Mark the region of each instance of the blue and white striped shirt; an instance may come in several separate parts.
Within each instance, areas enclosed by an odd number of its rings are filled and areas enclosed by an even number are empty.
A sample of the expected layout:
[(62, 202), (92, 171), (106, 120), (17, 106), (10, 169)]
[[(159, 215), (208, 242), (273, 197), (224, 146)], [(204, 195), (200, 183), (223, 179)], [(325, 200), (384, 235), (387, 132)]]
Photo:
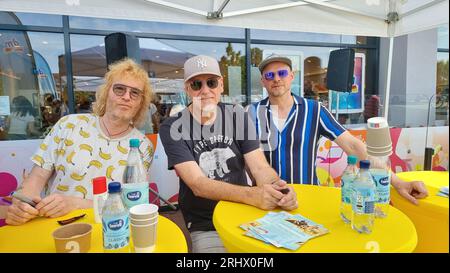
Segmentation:
[(340, 125), (331, 114), (320, 102), (313, 100), (305, 99), (292, 94), (294, 100), (294, 104), (291, 109), (284, 125), (280, 132), (274, 124), (272, 111), (269, 99), (267, 98), (257, 103), (250, 105), (249, 110), (250, 115), (255, 123), (256, 130), (266, 157), (269, 163), (277, 172), (281, 178), (289, 183), (318, 185), (318, 180), (316, 174), (316, 154), (319, 137), (324, 136), (332, 140), (336, 139), (340, 135), (345, 132), (345, 128)]

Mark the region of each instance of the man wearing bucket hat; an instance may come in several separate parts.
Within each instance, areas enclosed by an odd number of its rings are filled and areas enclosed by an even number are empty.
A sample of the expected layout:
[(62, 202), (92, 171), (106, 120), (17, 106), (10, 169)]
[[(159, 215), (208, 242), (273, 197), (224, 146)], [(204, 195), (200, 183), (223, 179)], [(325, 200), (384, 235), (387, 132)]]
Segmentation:
[[(276, 170), (282, 179), (291, 183), (314, 184), (319, 184), (315, 169), (316, 163), (316, 149), (320, 136), (324, 136), (338, 144), (348, 155), (355, 155), (362, 159), (367, 158), (367, 152), (364, 143), (353, 136), (335, 120), (331, 114), (320, 102), (299, 97), (291, 92), (291, 85), (294, 78), (291, 59), (283, 56), (272, 54), (262, 61), (259, 67), (262, 76), (261, 81), (268, 93), (268, 97), (259, 102), (252, 104), (248, 110), (254, 122), (259, 137), (263, 145), (264, 153), (271, 166)], [(418, 181), (407, 183), (400, 180), (394, 173), (391, 182), (399, 194), (413, 203), (418, 204), (417, 198), (423, 198), (427, 196), (427, 191), (423, 183)]]
[[(294, 190), (290, 189), (285, 194), (281, 192), (289, 188), (284, 181), (280, 180), (276, 172), (270, 167), (259, 147), (259, 141), (254, 133), (253, 124), (244, 110), (241, 106), (226, 105), (220, 102), (220, 97), (223, 92), (223, 80), (218, 63), (215, 59), (208, 56), (199, 55), (188, 59), (184, 65), (184, 74), (185, 90), (192, 103), (182, 111), (164, 121), (160, 128), (161, 140), (168, 158), (168, 169), (175, 169), (180, 179), (179, 202), (187, 227), (190, 232), (193, 246), (193, 252), (224, 252), (225, 250), (212, 222), (213, 210), (219, 200), (225, 200), (252, 205), (262, 209), (271, 210), (279, 207), (283, 209), (290, 210), (297, 208), (297, 199)], [(249, 187), (246, 174), (245, 167), (256, 181), (257, 186)], [(248, 133), (253, 131), (253, 137)]]

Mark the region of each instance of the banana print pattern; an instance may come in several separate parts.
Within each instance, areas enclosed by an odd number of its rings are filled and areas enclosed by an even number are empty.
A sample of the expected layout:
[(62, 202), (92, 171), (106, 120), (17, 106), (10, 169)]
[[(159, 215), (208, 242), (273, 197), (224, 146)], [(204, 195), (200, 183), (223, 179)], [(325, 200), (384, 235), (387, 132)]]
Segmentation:
[(119, 166), (126, 166), (127, 165), (127, 161), (125, 160), (119, 160)]
[(90, 136), (90, 135), (86, 130), (85, 132), (81, 126), (79, 133), (83, 138), (89, 138)]
[(58, 165), (55, 169), (56, 171), (60, 171), (64, 173), (63, 174), (64, 176), (66, 171), (65, 170), (65, 166), (63, 165)]
[(102, 159), (107, 160), (111, 159), (111, 157), (112, 157), (110, 153), (106, 153), (102, 152), (102, 148), (100, 148), (99, 151), (99, 155)]
[(85, 150), (89, 152), (92, 157), (93, 150), (93, 147), (91, 145), (85, 144), (80, 144), (79, 146), (80, 150)]
[(106, 176), (108, 179), (112, 181), (113, 180), (112, 176), (113, 170), (114, 172), (115, 168), (114, 166), (109, 166), (106, 171)]
[(87, 191), (85, 187), (80, 185), (79, 185), (75, 187), (75, 191), (79, 192), (83, 194), (83, 199), (85, 199), (87, 194)]
[[(47, 184), (48, 189), (45, 193), (50, 194), (56, 192), (67, 195), (78, 196), (88, 199), (92, 199), (92, 178), (100, 176), (106, 176), (108, 181), (116, 180), (120, 182), (127, 163), (129, 149), (129, 139), (116, 140), (107, 138), (98, 125), (98, 117), (91, 114), (76, 114), (63, 117), (55, 125), (42, 143), (32, 159), (39, 166), (54, 171), (51, 182)], [(140, 149), (143, 153), (145, 159), (144, 164), (147, 169), (151, 164), (151, 159), (148, 155), (153, 153), (153, 148), (150, 141), (136, 129), (133, 129), (129, 138), (136, 138), (140, 140), (141, 144)]]
[(56, 149), (55, 152), (57, 156), (64, 156), (65, 154), (65, 149)]
[(70, 174), (70, 177), (74, 180), (79, 181), (83, 180), (85, 176), (87, 173), (82, 174), (84, 175), (80, 175), (78, 174), (74, 172)]
[(39, 145), (40, 149), (42, 149), (43, 151), (47, 151), (48, 147), (49, 146), (43, 143), (41, 145), (40, 143), (40, 147)]
[(70, 164), (75, 165), (73, 161), (73, 158), (75, 155), (76, 154), (75, 151), (72, 151), (66, 158), (66, 162)]
[(38, 165), (42, 168), (45, 162), (44, 161), (43, 157), (42, 157), (38, 155), (35, 155), (31, 158), (36, 162), (37, 162)]
[(53, 139), (56, 144), (60, 144), (61, 140), (61, 138), (57, 136), (56, 135)]
[(96, 160), (91, 160), (88, 166), (89, 169), (92, 165), (93, 166), (97, 168), (100, 169), (104, 166), (103, 165), (100, 161)]
[(55, 188), (59, 191), (64, 192), (70, 191), (69, 190), (69, 186), (60, 184)]
[(65, 145), (68, 146), (72, 146), (74, 144), (73, 140), (67, 139), (65, 139), (64, 142)]
[(77, 119), (84, 121), (87, 123), (89, 123), (90, 120), (89, 117), (88, 117), (85, 115), (77, 115)]
[(123, 148), (120, 144), (120, 140), (119, 143), (118, 142), (117, 147), (118, 151), (122, 153), (123, 154), (127, 154), (128, 156), (128, 149), (124, 147)]

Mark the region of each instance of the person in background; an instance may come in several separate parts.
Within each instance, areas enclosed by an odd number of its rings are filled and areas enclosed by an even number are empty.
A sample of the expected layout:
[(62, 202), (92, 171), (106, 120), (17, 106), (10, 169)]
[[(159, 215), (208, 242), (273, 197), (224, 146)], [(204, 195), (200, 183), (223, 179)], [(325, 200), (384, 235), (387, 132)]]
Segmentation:
[(60, 217), (74, 210), (92, 207), (92, 179), (99, 176), (106, 176), (108, 181), (120, 181), (123, 175), (128, 157), (130, 139), (139, 139), (141, 143), (139, 149), (142, 154), (145, 167), (149, 170), (153, 151), (150, 141), (134, 127), (142, 125), (147, 113), (152, 93), (149, 83), (147, 73), (141, 66), (129, 59), (124, 59), (109, 66), (109, 70), (106, 74), (104, 83), (96, 93), (96, 102), (92, 114), (78, 114), (68, 115), (60, 119), (53, 127), (31, 159), (34, 164), (30, 174), (23, 180), (19, 190), (38, 204), (33, 207), (14, 198), (11, 206), (7, 209), (6, 223), (10, 225), (21, 225), (38, 216), (49, 217)]
[(38, 136), (42, 133), (35, 127), (35, 110), (30, 102), (26, 97), (22, 96), (18, 96), (13, 99), (12, 104), (13, 109), (11, 114), (6, 122), (6, 128), (8, 128), (8, 140), (24, 140), (34, 136)]

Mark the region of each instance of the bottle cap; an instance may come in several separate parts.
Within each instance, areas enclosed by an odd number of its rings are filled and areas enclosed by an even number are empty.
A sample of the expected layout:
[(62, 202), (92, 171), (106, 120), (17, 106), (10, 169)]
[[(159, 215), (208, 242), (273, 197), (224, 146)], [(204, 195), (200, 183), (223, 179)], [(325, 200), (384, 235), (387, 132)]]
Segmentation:
[(121, 186), (120, 182), (112, 182), (108, 184), (108, 192), (111, 193), (116, 193), (121, 191)]
[(357, 163), (358, 159), (358, 157), (354, 155), (349, 155), (347, 158), (347, 163), (353, 165), (355, 165)]
[(103, 193), (107, 191), (107, 188), (106, 177), (102, 176), (101, 177), (97, 177), (93, 179), (92, 184), (93, 182), (93, 194), (99, 194)]
[(136, 147), (138, 148), (140, 144), (140, 143), (139, 139), (130, 139), (130, 147)]
[(370, 165), (370, 161), (368, 160), (361, 160), (360, 163), (360, 169), (369, 169)]

